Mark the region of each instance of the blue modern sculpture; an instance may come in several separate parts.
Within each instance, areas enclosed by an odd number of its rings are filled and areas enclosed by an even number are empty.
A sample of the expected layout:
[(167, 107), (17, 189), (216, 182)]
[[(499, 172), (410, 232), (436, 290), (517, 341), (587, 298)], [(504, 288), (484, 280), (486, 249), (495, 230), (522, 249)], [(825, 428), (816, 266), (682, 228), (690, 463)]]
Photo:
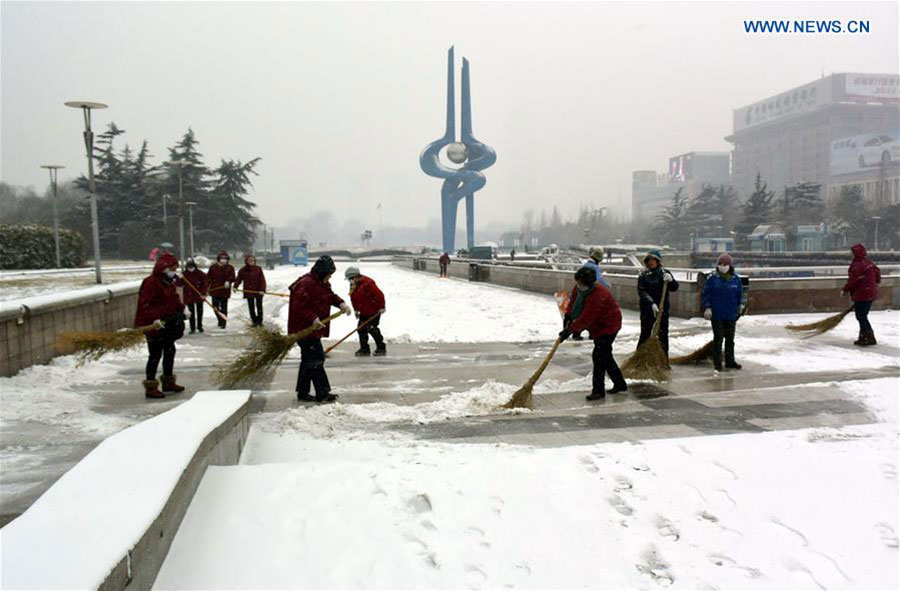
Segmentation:
[[(466, 198), (467, 245), (470, 250), (474, 245), (474, 193), (486, 184), (486, 177), (481, 171), (492, 165), (496, 160), (496, 153), (492, 148), (478, 141), (472, 134), (470, 89), (468, 60), (463, 59), (461, 97), (461, 142), (456, 141), (455, 119), (454, 48), (448, 50), (447, 99), (446, 129), (442, 137), (426, 146), (420, 157), (420, 166), (425, 173), (431, 176), (444, 179), (441, 192), (442, 206), (442, 228), (443, 250), (447, 252), (455, 251), (455, 238), (458, 204), (461, 199)], [(458, 169), (441, 163), (439, 153), (446, 145), (448, 158), (452, 163), (463, 165)]]

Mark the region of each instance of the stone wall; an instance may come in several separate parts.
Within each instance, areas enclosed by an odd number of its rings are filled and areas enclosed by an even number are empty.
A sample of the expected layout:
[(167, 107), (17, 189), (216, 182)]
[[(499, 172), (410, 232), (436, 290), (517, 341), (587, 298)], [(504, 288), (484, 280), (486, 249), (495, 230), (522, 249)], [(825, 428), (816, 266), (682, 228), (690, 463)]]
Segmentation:
[(69, 331), (110, 331), (132, 326), (137, 303), (137, 296), (140, 280), (107, 287), (102, 286), (47, 296), (41, 296), (0, 303), (0, 376), (12, 376), (21, 369), (34, 365), (46, 363), (57, 355), (67, 353), (57, 349), (56, 341), (59, 333)]
[[(835, 312), (844, 310), (850, 303), (849, 299), (839, 296), (846, 277), (830, 277), (751, 279), (748, 295), (751, 314), (807, 312)], [(548, 294), (571, 289), (573, 284), (572, 272), (548, 269), (526, 268), (453, 260), (449, 268), (450, 277), (472, 280)], [(679, 280), (679, 290), (671, 295), (671, 314), (677, 317), (688, 318), (701, 315), (700, 286), (697, 275), (692, 275), (692, 280)], [(639, 310), (639, 305), (634, 274), (603, 273), (622, 309)], [(879, 296), (872, 309), (900, 309), (900, 275), (883, 275)], [(419, 257), (395, 257), (394, 265), (432, 273), (439, 273), (438, 259)]]

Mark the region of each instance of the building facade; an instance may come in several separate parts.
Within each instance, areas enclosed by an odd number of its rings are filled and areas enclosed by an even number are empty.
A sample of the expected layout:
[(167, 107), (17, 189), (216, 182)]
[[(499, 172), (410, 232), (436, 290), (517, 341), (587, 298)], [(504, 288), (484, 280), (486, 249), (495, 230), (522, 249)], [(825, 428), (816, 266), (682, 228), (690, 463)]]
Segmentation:
[[(868, 202), (874, 205), (896, 203), (900, 200), (900, 168), (896, 159), (897, 131), (900, 126), (900, 76), (893, 74), (840, 73), (831, 75), (737, 109), (733, 112), (733, 133), (725, 138), (734, 145), (732, 156), (732, 182), (742, 199), (751, 193), (758, 173), (770, 189), (780, 193), (784, 187), (803, 182), (819, 183), (823, 188), (823, 197), (833, 201), (844, 184), (862, 184)], [(835, 159), (841, 164), (837, 167), (832, 163)]]
[(681, 187), (685, 196), (693, 199), (701, 190), (704, 185), (731, 184), (730, 163), (730, 155), (726, 152), (690, 152), (669, 158), (669, 170), (664, 173), (646, 170), (632, 172), (632, 216), (634, 220), (652, 222), (671, 202), (673, 194)]

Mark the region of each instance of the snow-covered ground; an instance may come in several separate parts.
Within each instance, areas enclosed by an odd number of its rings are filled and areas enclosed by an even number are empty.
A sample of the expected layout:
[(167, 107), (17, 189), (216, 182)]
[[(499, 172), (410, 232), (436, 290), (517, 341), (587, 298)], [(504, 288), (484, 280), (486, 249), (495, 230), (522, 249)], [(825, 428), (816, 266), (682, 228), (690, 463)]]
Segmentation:
[[(16, 300), (41, 295), (50, 295), (66, 291), (92, 287), (96, 285), (93, 270), (77, 269), (79, 270), (49, 271), (7, 271), (0, 273), (0, 301)], [(102, 270), (103, 285), (111, 285), (128, 282), (145, 277), (151, 269), (151, 265), (138, 265), (133, 264), (113, 266)]]
[[(898, 583), (897, 496), (898, 378), (832, 384), (867, 402), (883, 422), (876, 425), (692, 438), (549, 449), (425, 442), (404, 435), (367, 429), (365, 422), (424, 422), (454, 411), (446, 401), (398, 412), (390, 404), (358, 405), (353, 413), (339, 407), (294, 409), (255, 424), (239, 467), (210, 467), (156, 582), (156, 588), (658, 588), (896, 588)], [(489, 388), (483, 394), (486, 402), (496, 394)]]

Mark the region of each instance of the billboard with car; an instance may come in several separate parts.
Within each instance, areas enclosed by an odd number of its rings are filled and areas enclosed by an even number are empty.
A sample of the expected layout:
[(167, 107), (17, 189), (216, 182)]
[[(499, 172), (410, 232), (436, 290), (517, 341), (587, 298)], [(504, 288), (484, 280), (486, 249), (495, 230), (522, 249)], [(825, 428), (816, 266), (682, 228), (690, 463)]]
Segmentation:
[(881, 167), (888, 168), (900, 165), (900, 129), (887, 130), (852, 136), (833, 141), (831, 145), (830, 164), (829, 171), (832, 176), (855, 173), (868, 170), (877, 170)]

